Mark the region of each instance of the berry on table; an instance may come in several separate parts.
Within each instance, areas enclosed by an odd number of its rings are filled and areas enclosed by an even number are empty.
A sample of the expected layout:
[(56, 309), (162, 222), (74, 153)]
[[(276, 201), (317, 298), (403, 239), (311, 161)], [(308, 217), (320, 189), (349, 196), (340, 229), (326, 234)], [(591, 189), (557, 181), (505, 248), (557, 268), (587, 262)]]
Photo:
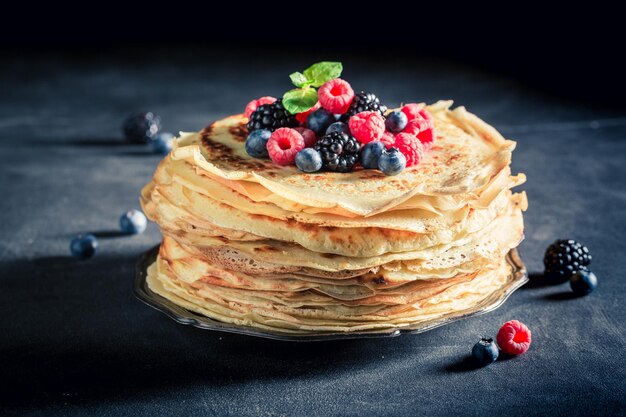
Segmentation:
[(407, 118), (406, 114), (401, 111), (393, 111), (386, 116), (385, 125), (387, 131), (394, 133), (398, 133), (402, 131), (406, 126), (408, 122), (408, 118)]
[(87, 259), (93, 257), (97, 250), (98, 246), (98, 242), (96, 237), (93, 234), (77, 235), (70, 243), (70, 250), (72, 255), (77, 258), (82, 260)]
[(342, 117), (342, 121), (347, 121), (353, 116), (359, 113), (367, 111), (371, 111), (378, 112), (382, 117), (387, 110), (386, 106), (380, 104), (380, 101), (377, 96), (371, 93), (367, 93), (363, 91), (355, 95), (350, 106), (347, 111)]
[(313, 112), (317, 110), (321, 107), (319, 100), (313, 107), (306, 111), (299, 113), (296, 114), (295, 117), (299, 123), (303, 125), (306, 124), (307, 119), (309, 115)]
[(516, 320), (512, 320), (505, 323), (498, 332), (496, 339), (498, 345), (503, 352), (512, 355), (518, 355), (527, 351), (532, 341), (531, 332), (526, 325)]
[(302, 171), (307, 173), (316, 172), (321, 169), (323, 164), (322, 159), (320, 153), (316, 150), (312, 148), (305, 148), (296, 154), (295, 162), (297, 167)]
[(293, 128), (300, 133), (303, 137), (305, 143), (305, 147), (312, 147), (315, 143), (317, 141), (317, 137), (315, 133), (311, 130), (307, 128), (301, 127), (300, 127)]
[(598, 283), (596, 275), (592, 272), (587, 270), (579, 270), (573, 274), (570, 280), (570, 285), (573, 292), (577, 295), (587, 295), (594, 291), (597, 287)]
[(378, 140), (380, 139), (385, 131), (385, 120), (378, 112), (370, 111), (365, 111), (352, 116), (349, 120), (349, 127), (352, 134), (357, 140), (363, 144)]
[(545, 268), (545, 278), (549, 281), (556, 283), (561, 283), (565, 282), (571, 278), (573, 274), (580, 270), (585, 270), (590, 263), (592, 258), (587, 247), (571, 239), (569, 240), (557, 240), (547, 248), (543, 260)]
[(425, 151), (424, 145), (414, 136), (403, 132), (396, 135), (395, 138), (394, 148), (397, 148), (406, 158), (406, 166), (408, 167), (416, 165), (420, 162), (424, 155)]
[(313, 131), (316, 135), (320, 136), (324, 135), (324, 134), (330, 125), (335, 122), (335, 118), (334, 114), (322, 108), (320, 108), (309, 115), (307, 119), (307, 127)]
[(147, 220), (145, 215), (141, 211), (132, 209), (126, 212), (120, 217), (119, 223), (121, 231), (128, 234), (139, 234), (144, 232), (146, 228), (147, 224)]
[(288, 165), (294, 163), (296, 156), (296, 154), (305, 148), (304, 137), (294, 129), (288, 128), (280, 128), (272, 133), (267, 143), (267, 149), (269, 156), (273, 162), (279, 165)]
[(372, 141), (367, 144), (362, 148), (360, 161), (362, 166), (367, 169), (378, 169), (378, 165), (379, 159), (381, 155), (386, 149), (385, 144), (379, 141)]
[(353, 137), (339, 132), (332, 132), (322, 137), (313, 147), (320, 153), (322, 160), (323, 168), (329, 171), (340, 172), (347, 172), (351, 171), (358, 160), (360, 145)]
[(272, 132), (266, 129), (259, 129), (251, 132), (248, 136), (245, 143), (245, 149), (248, 154), (252, 157), (257, 158), (268, 158), (269, 156), (267, 150), (267, 143), (272, 133)]
[(153, 140), (161, 128), (161, 118), (153, 112), (143, 112), (132, 115), (126, 119), (123, 125), (123, 130), (126, 140), (136, 143), (148, 143)]
[(338, 121), (333, 123), (326, 129), (325, 135), (334, 132), (338, 132), (350, 135), (350, 131), (349, 127), (346, 123)]
[(348, 111), (354, 97), (354, 92), (349, 83), (339, 78), (337, 78), (326, 82), (319, 88), (318, 93), (319, 101), (322, 107), (323, 108), (334, 114), (342, 114)]
[(481, 340), (474, 345), (472, 349), (472, 356), (477, 363), (482, 366), (485, 366), (496, 361), (499, 355), (498, 347), (494, 342), (492, 338), (481, 338)]
[(382, 152), (379, 158), (378, 163), (378, 168), (386, 175), (390, 176), (397, 175), (405, 169), (406, 165), (406, 158), (397, 148), (392, 148)]
[(294, 127), (298, 126), (298, 122), (295, 117), (288, 112), (284, 107), (282, 103), (282, 99), (278, 99), (273, 103), (260, 105), (251, 115), (247, 124), (247, 128), (250, 132), (261, 129), (266, 129), (273, 131), (279, 128), (290, 127)]
[(246, 105), (245, 110), (245, 115), (248, 119), (256, 109), (260, 106), (266, 104), (271, 104), (275, 102), (276, 98), (269, 96), (265, 96), (251, 101)]
[(164, 155), (168, 154), (172, 149), (173, 145), (173, 141), (175, 137), (172, 133), (166, 132), (161, 132), (156, 135), (154, 139), (151, 143), (152, 148), (154, 152), (159, 154)]

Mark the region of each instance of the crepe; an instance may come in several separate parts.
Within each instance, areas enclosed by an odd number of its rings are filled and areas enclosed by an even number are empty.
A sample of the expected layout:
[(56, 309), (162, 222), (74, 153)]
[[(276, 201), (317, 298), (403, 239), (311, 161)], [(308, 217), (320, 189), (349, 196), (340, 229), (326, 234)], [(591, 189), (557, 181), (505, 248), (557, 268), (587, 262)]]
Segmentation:
[(522, 212), (528, 207), (525, 193), (513, 193), (510, 189), (526, 181), (524, 174), (511, 175), (510, 164), (515, 143), (502, 137), (496, 130), (461, 107), (451, 110), (451, 102), (439, 102), (426, 107), (434, 117), (436, 140), (420, 164), (389, 178), (376, 170), (357, 169), (350, 173), (303, 173), (292, 166), (282, 166), (248, 156), (243, 145), (247, 134), (244, 115), (227, 116), (197, 133), (182, 133), (170, 154), (159, 165), (151, 182), (142, 189), (141, 202), (147, 216), (159, 224), (164, 238), (156, 262), (149, 268), (147, 283), (154, 292), (186, 308), (219, 321), (289, 333), (371, 331), (408, 326), (463, 311), (485, 303), (506, 284), (510, 268), (504, 256), (524, 238)]

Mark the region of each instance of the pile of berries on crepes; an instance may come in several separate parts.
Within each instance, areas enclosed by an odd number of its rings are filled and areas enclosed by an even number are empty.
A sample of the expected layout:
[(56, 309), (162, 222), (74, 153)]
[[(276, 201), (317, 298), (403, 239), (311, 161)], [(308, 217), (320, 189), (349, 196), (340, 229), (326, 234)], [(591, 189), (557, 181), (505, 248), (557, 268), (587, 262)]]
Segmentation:
[(195, 312), (225, 322), (286, 332), (342, 332), (405, 328), (441, 318), (459, 316), (492, 303), (509, 285), (511, 268), (505, 257), (523, 238), (522, 212), (527, 206), (525, 195), (510, 191), (525, 180), (523, 174), (512, 176), (509, 166), (515, 143), (505, 139), (493, 128), (461, 107), (451, 109), (451, 102), (442, 101), (432, 105), (408, 104), (389, 111), (372, 92), (355, 93), (349, 84), (340, 78), (341, 64), (324, 62), (290, 76), (297, 87), (276, 100), (268, 96), (248, 103), (245, 113), (218, 120), (198, 133), (182, 133), (170, 154), (161, 162), (151, 182), (143, 189), (141, 200), (145, 213), (162, 228), (163, 240), (157, 260), (148, 270), (148, 284), (153, 291)]

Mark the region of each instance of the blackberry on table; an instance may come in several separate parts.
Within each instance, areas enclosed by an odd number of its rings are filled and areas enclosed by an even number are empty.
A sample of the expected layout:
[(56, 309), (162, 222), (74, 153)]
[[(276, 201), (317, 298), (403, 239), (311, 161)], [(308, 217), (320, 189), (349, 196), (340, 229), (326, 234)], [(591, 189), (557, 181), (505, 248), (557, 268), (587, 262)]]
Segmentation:
[(250, 132), (261, 129), (267, 129), (271, 131), (284, 127), (297, 127), (299, 124), (294, 115), (290, 114), (284, 107), (282, 103), (282, 99), (278, 99), (273, 103), (260, 105), (251, 115), (247, 124), (247, 127)]
[(341, 132), (334, 131), (324, 136), (314, 145), (314, 149), (320, 153), (322, 160), (322, 168), (329, 171), (346, 173), (351, 171), (359, 158), (359, 153), (360, 145), (353, 137)]
[(362, 91), (355, 95), (351, 104), (348, 110), (342, 117), (342, 121), (348, 121), (350, 117), (351, 117), (361, 112), (368, 111), (374, 111), (379, 112), (382, 116), (387, 111), (387, 107), (381, 104), (379, 98), (372, 93), (367, 93)]
[(557, 240), (547, 248), (544, 256), (545, 276), (548, 280), (560, 283), (565, 282), (570, 279), (573, 274), (580, 270), (586, 270), (592, 259), (590, 254), (588, 248), (577, 242), (571, 239), (569, 240)]

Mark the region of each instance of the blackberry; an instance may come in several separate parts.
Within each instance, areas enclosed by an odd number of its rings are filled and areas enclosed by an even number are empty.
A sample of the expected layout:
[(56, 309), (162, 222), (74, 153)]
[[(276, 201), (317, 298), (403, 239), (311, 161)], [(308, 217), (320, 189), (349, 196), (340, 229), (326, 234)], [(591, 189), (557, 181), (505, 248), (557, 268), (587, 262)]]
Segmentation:
[(548, 247), (544, 255), (545, 277), (550, 281), (557, 283), (563, 283), (570, 279), (572, 275), (581, 270), (586, 270), (592, 259), (588, 249), (581, 244), (573, 240), (557, 240)]
[(368, 111), (376, 111), (383, 115), (387, 111), (387, 107), (380, 104), (380, 101), (377, 96), (371, 93), (366, 93), (362, 91), (355, 95), (353, 100), (348, 110), (342, 117), (342, 121), (347, 122), (349, 118), (361, 112)]
[(123, 130), (126, 140), (135, 143), (149, 143), (154, 140), (161, 127), (161, 118), (153, 112), (142, 112), (130, 116), (123, 122)]
[(247, 124), (248, 131), (250, 132), (261, 129), (267, 129), (271, 131), (284, 127), (297, 127), (299, 124), (294, 115), (290, 114), (284, 107), (282, 103), (282, 99), (278, 99), (274, 103), (261, 105), (252, 113)]
[(360, 146), (356, 139), (351, 136), (341, 132), (334, 131), (324, 136), (315, 143), (314, 148), (320, 153), (322, 160), (322, 168), (329, 171), (346, 173), (351, 171), (359, 158), (359, 152)]

